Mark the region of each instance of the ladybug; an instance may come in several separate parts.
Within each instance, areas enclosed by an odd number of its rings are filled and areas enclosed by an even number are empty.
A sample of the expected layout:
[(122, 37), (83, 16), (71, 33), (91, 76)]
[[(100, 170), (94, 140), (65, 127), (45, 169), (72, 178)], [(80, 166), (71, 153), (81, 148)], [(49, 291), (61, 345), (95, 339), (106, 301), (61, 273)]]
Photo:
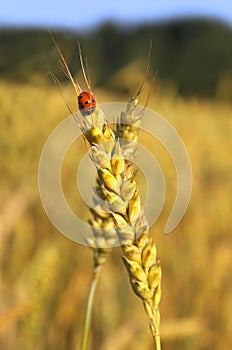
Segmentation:
[(78, 103), (79, 109), (83, 115), (88, 115), (94, 112), (94, 111), (96, 107), (96, 102), (95, 98), (93, 94), (89, 92), (82, 91), (79, 95), (78, 98)]

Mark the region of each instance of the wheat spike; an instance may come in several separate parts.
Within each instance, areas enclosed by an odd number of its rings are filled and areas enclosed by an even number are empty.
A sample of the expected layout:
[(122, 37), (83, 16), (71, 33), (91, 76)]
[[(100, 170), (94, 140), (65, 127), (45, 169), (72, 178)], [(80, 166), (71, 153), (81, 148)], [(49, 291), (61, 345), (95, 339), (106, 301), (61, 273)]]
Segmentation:
[[(92, 226), (93, 237), (86, 238), (86, 242), (93, 247), (94, 255), (94, 269), (91, 294), (93, 295), (101, 266), (105, 263), (107, 254), (118, 238), (123, 252), (123, 260), (128, 273), (133, 291), (143, 302), (145, 310), (149, 318), (151, 332), (154, 338), (156, 350), (161, 350), (160, 344), (159, 325), (160, 321), (159, 310), (159, 304), (161, 296), (161, 270), (155, 244), (148, 236), (149, 227), (144, 215), (137, 184), (135, 180), (135, 170), (133, 164), (133, 158), (136, 148), (139, 127), (144, 109), (136, 116), (134, 112), (139, 100), (138, 99), (144, 85), (145, 78), (135, 97), (128, 104), (126, 110), (120, 114), (116, 130), (112, 130), (103, 112), (97, 107), (93, 113), (84, 117), (78, 112), (76, 120), (91, 148), (91, 158), (97, 168), (96, 185), (96, 192), (103, 202), (96, 198), (96, 207), (91, 209), (93, 216), (89, 221)], [(63, 56), (54, 39), (53, 40), (59, 53), (64, 71), (71, 81), (77, 96), (81, 89), (74, 80)], [(90, 319), (91, 307), (93, 301), (92, 295), (88, 305), (84, 336), (83, 336), (81, 348), (86, 350)], [(85, 73), (80, 44), (79, 49), (82, 69), (87, 86), (91, 91), (89, 82)], [(151, 43), (145, 77), (148, 71), (150, 59)], [(107, 231), (102, 230), (107, 227)], [(123, 138), (124, 142), (120, 142)]]
[[(159, 325), (160, 321), (159, 310), (159, 305), (161, 294), (161, 269), (157, 253), (155, 244), (148, 235), (149, 228), (145, 218), (139, 194), (138, 187), (135, 180), (135, 172), (134, 167), (131, 161), (126, 160), (124, 156), (128, 153), (133, 154), (135, 150), (135, 142), (138, 136), (138, 127), (142, 116), (133, 120), (133, 106), (128, 103), (128, 109), (121, 113), (119, 126), (114, 134), (107, 122), (106, 118), (101, 110), (98, 107), (89, 120), (84, 122), (89, 127), (83, 129), (84, 134), (91, 146), (91, 157), (97, 168), (96, 191), (100, 197), (104, 201), (104, 205), (98, 205), (91, 210), (93, 217), (90, 221), (94, 231), (96, 248), (103, 246), (111, 245), (117, 236), (121, 243), (123, 254), (123, 260), (129, 276), (132, 288), (136, 295), (142, 300), (149, 319), (151, 331), (156, 343), (156, 349), (160, 349), (159, 334)], [(117, 138), (118, 134), (128, 141), (121, 146)], [(110, 229), (110, 234), (103, 234), (101, 228), (106, 227)], [(127, 124), (129, 119), (134, 121), (134, 125)]]

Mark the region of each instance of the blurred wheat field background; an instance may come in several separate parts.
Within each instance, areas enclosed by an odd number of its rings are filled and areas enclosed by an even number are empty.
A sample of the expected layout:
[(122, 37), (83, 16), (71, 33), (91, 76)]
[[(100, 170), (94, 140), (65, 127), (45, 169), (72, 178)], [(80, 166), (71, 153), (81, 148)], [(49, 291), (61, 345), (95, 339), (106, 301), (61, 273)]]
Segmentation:
[[(0, 138), (1, 153), (0, 166), (1, 171), (0, 206), (1, 263), (0, 348), (6, 350), (18, 349), (51, 350), (73, 349), (81, 340), (86, 299), (92, 270), (92, 254), (89, 248), (76, 244), (60, 234), (52, 225), (46, 215), (40, 201), (37, 176), (39, 160), (43, 146), (53, 129), (69, 115), (56, 87), (48, 84), (20, 83), (0, 80), (0, 113), (1, 117)], [(167, 190), (166, 200), (161, 215), (151, 231), (157, 245), (163, 273), (161, 311), (161, 335), (164, 349), (199, 350), (228, 349), (232, 347), (232, 321), (231, 317), (232, 305), (232, 266), (231, 261), (232, 239), (231, 231), (232, 193), (231, 171), (232, 167), (231, 151), (232, 147), (232, 108), (230, 99), (183, 98), (170, 86), (165, 90), (158, 87), (152, 90), (148, 106), (166, 118), (177, 130), (184, 142), (189, 153), (193, 170), (193, 190), (188, 210), (178, 227), (168, 236), (162, 232), (175, 199), (176, 187), (175, 169), (169, 156), (159, 143), (150, 139), (148, 135), (141, 133), (141, 141), (157, 158), (165, 175)], [(119, 248), (113, 250), (103, 270), (96, 294), (92, 327), (89, 348), (93, 350), (129, 350), (152, 349), (152, 343), (142, 305), (132, 292), (121, 259), (121, 253)], [(85, 218), (89, 215), (76, 189), (76, 172), (81, 158), (85, 153), (85, 146), (82, 140), (78, 140), (67, 155), (62, 175), (64, 192), (73, 210)], [(101, 88), (95, 90), (98, 103), (127, 100), (129, 96)], [(129, 67), (131, 76), (141, 76), (136, 65)], [(67, 84), (63, 86), (66, 96), (72, 96), (71, 86)], [(138, 80), (129, 79), (132, 91), (137, 85)], [(117, 82), (120, 74), (111, 79)], [(123, 69), (123, 77), (128, 67)]]

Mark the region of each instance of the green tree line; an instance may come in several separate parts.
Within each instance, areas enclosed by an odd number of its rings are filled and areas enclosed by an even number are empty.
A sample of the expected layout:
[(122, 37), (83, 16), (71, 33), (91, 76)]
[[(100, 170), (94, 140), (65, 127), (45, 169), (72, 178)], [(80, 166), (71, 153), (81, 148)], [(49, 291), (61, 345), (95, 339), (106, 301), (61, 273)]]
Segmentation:
[[(72, 70), (76, 71), (78, 57), (77, 42), (80, 41), (83, 50), (94, 77), (94, 84), (98, 86), (107, 86), (112, 76), (120, 69), (136, 59), (144, 63), (145, 68), (150, 39), (154, 40), (151, 61), (151, 71), (158, 73), (158, 79), (162, 82), (171, 82), (181, 95), (194, 95), (206, 97), (214, 97), (220, 80), (224, 76), (232, 76), (232, 28), (220, 22), (203, 19), (187, 19), (183, 20), (151, 24), (144, 24), (136, 27), (124, 26), (119, 26), (113, 23), (107, 23), (86, 33), (71, 31), (52, 31), (56, 38)], [(0, 77), (8, 80), (19, 81), (30, 81), (32, 76), (37, 75), (46, 77), (51, 69), (61, 81), (65, 78), (59, 68), (57, 53), (48, 31), (36, 29), (0, 29)]]

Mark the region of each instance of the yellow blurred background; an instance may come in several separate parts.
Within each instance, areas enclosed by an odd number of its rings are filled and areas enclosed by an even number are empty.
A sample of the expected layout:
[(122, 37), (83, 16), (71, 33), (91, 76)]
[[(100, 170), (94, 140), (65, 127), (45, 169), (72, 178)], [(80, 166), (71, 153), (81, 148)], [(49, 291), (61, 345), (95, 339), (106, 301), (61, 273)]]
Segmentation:
[[(1, 79), (0, 83), (0, 139), (1, 151), (0, 166), (1, 172), (0, 205), (1, 265), (0, 348), (4, 350), (22, 349), (45, 350), (74, 349), (81, 339), (87, 293), (92, 271), (92, 249), (74, 243), (56, 231), (46, 215), (39, 198), (37, 171), (42, 148), (53, 129), (69, 114), (55, 86), (34, 81), (25, 82)], [(161, 311), (161, 335), (164, 350), (210, 350), (217, 349), (226, 350), (232, 348), (232, 297), (232, 266), (231, 262), (232, 240), (231, 230), (232, 192), (231, 172), (232, 168), (231, 150), (232, 146), (232, 108), (228, 93), (227, 76), (222, 77), (218, 86), (218, 94), (212, 98), (192, 96), (182, 97), (172, 84), (161, 85), (158, 76), (153, 83), (148, 107), (161, 114), (175, 127), (185, 144), (191, 159), (193, 171), (193, 188), (191, 200), (185, 216), (176, 229), (169, 235), (164, 234), (164, 227), (175, 198), (176, 188), (176, 179), (172, 161), (158, 142), (153, 145), (145, 134), (141, 135), (143, 144), (151, 150), (160, 162), (167, 184), (167, 193), (164, 207), (160, 217), (150, 231), (156, 242), (163, 272)], [(89, 350), (129, 350), (152, 349), (152, 343), (143, 306), (132, 291), (121, 258), (120, 248), (114, 248), (102, 272), (96, 293)], [(121, 67), (111, 79), (111, 84), (122, 84), (122, 91), (103, 86), (94, 88), (98, 103), (117, 101), (127, 101), (129, 97), (124, 85), (134, 94), (143, 77), (144, 65), (137, 66), (136, 57), (134, 63)], [(74, 210), (78, 210), (81, 202), (79, 196), (73, 189), (76, 184), (76, 172), (80, 158), (85, 152), (83, 141), (78, 141), (68, 156), (62, 176), (64, 191)], [(65, 95), (76, 104), (70, 84), (63, 83)], [(142, 98), (141, 103), (146, 101), (146, 93)]]

